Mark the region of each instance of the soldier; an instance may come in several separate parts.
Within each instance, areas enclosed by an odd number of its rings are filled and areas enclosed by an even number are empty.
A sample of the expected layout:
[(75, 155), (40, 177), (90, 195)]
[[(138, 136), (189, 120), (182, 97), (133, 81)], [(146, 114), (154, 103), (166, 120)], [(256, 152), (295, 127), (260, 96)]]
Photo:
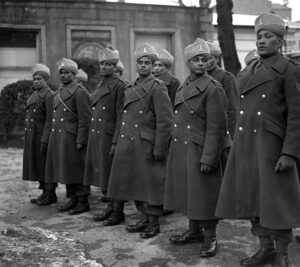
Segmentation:
[(154, 63), (153, 73), (155, 77), (163, 81), (165, 84), (168, 90), (168, 94), (170, 98), (173, 107), (175, 98), (176, 92), (180, 85), (180, 81), (175, 77), (171, 74), (170, 70), (172, 66), (174, 61), (174, 57), (166, 50), (161, 48), (156, 50), (157, 52), (157, 59)]
[(69, 59), (63, 58), (58, 68), (62, 86), (55, 94), (53, 104), (53, 112), (52, 127), (49, 141), (48, 154), (46, 164), (46, 182), (58, 182), (62, 184), (66, 184), (66, 187), (70, 200), (57, 208), (59, 212), (63, 212), (68, 211), (70, 215), (79, 214), (88, 211), (90, 207), (88, 201), (89, 187), (83, 185), (84, 169), (87, 142), (91, 116), (90, 105), (90, 98), (86, 89), (79, 85), (75, 79), (78, 70), (76, 62)]
[[(119, 134), (124, 102), (124, 92), (125, 82), (115, 74), (116, 65), (119, 60), (119, 52), (111, 47), (103, 50), (98, 54), (100, 65), (100, 73), (103, 78), (92, 95), (92, 115), (86, 159), (84, 184), (96, 186), (101, 188), (103, 194), (106, 194), (108, 185), (112, 161), (116, 146)], [(104, 226), (109, 226), (118, 224), (124, 221), (125, 217), (123, 212), (124, 206), (124, 202), (120, 201), (114, 201), (110, 200), (107, 205), (107, 209), (93, 217), (93, 221), (103, 221)]]
[(280, 53), (286, 28), (283, 20), (279, 15), (268, 13), (262, 13), (255, 21), (256, 44), (260, 58), (242, 71), (238, 77), (238, 87), (241, 92), (240, 101), (240, 108), (237, 127), (222, 185), (216, 211), (217, 217), (235, 219), (250, 219), (252, 224), (252, 234), (259, 237), (260, 249), (252, 256), (241, 261), (241, 266), (260, 266), (271, 263), (273, 267), (288, 266), (288, 245), (292, 240), (292, 228), (300, 226), (300, 188), (296, 165), (296, 161), (300, 155), (300, 76), (299, 78), (300, 68), (294, 63)]
[(236, 125), (238, 113), (239, 95), (236, 79), (234, 75), (227, 71), (226, 71), (219, 67), (221, 59), (221, 51), (219, 46), (215, 43), (207, 42), (210, 50), (210, 56), (208, 61), (207, 68), (208, 74), (216, 80), (221, 83), (222, 87), (224, 88), (227, 99), (228, 108), (227, 113), (228, 130), (227, 134), (229, 134), (231, 138), (226, 139), (228, 142), (225, 143), (221, 154), (221, 158), (222, 172), (224, 173), (232, 141), (234, 137), (234, 133)]
[(33, 85), (34, 91), (27, 101), (26, 109), (25, 130), (24, 155), (23, 156), (23, 180), (39, 181), (39, 189), (43, 190), (42, 194), (36, 198), (30, 199), (31, 203), (40, 205), (41, 206), (45, 206), (57, 202), (56, 192), (55, 194), (56, 183), (45, 183), (45, 169), (47, 149), (48, 142), (51, 126), (51, 121), (53, 97), (54, 92), (48, 87), (47, 82), (50, 76), (50, 71), (48, 67), (42, 64), (35, 64), (33, 67)]
[(115, 69), (115, 73), (116, 73), (118, 77), (122, 77), (123, 76), (124, 66), (121, 60), (119, 60), (117, 64)]
[(88, 80), (88, 76), (86, 72), (85, 72), (81, 69), (79, 69), (77, 73), (75, 79), (76, 77), (77, 82), (82, 86), (85, 87), (85, 84)]
[(166, 178), (164, 208), (171, 210), (174, 209), (186, 215), (189, 220), (189, 229), (182, 234), (170, 236), (170, 242), (176, 245), (181, 245), (194, 242), (203, 243), (200, 252), (200, 257), (210, 257), (215, 255), (217, 250), (216, 227), (218, 221), (214, 214), (220, 188), (222, 174), (220, 162), (220, 154), (223, 147), (226, 136), (227, 124), (226, 116), (227, 108), (226, 96), (224, 90), (221, 85), (206, 73), (206, 67), (209, 57), (209, 49), (207, 44), (203, 39), (198, 39), (193, 43), (184, 49), (185, 58), (190, 74), (181, 87), (177, 91), (174, 105), (175, 113), (173, 125), (172, 140), (167, 165), (167, 174)]
[(162, 210), (164, 190), (165, 172), (166, 161), (168, 150), (168, 142), (171, 134), (172, 112), (171, 102), (168, 96), (167, 89), (163, 83), (152, 75), (153, 64), (156, 59), (156, 51), (152, 46), (145, 44), (137, 49), (134, 54), (134, 58), (136, 62), (137, 71), (139, 75), (135, 82), (127, 86), (125, 90), (124, 103), (124, 108), (120, 132), (112, 167), (108, 190), (108, 194), (115, 200), (135, 200), (135, 204), (138, 210), (143, 213), (143, 218), (135, 224), (131, 225), (127, 225), (126, 230), (131, 233), (135, 233), (140, 232), (140, 238), (148, 238), (156, 236), (160, 231), (159, 220)]

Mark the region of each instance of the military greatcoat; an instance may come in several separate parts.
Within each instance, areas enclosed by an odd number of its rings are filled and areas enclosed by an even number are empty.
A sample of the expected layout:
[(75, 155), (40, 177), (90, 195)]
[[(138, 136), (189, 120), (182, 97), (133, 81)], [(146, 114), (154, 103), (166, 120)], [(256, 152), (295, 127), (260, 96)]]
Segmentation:
[[(192, 81), (188, 78), (179, 89), (177, 92), (174, 107), (175, 111), (171, 145), (167, 165), (165, 191), (164, 208), (168, 210), (176, 210), (186, 215), (189, 219), (198, 220), (208, 220), (215, 219), (215, 209), (221, 184), (221, 179), (222, 175), (220, 163), (220, 155), (226, 137), (227, 125), (226, 115), (227, 109), (227, 103), (224, 90), (218, 82), (214, 80), (208, 75), (204, 75)], [(216, 168), (213, 172), (206, 174), (200, 173), (200, 163), (206, 164)]]
[(165, 84), (151, 75), (142, 80), (138, 80), (133, 84), (126, 87), (124, 99), (124, 108), (121, 126), (120, 133), (113, 161), (108, 190), (108, 195), (117, 200), (137, 200), (146, 202), (153, 205), (163, 205), (166, 160), (156, 161), (154, 155), (167, 157), (168, 151), (168, 144), (171, 134), (173, 113), (171, 104)]
[(167, 71), (158, 77), (157, 78), (163, 81), (165, 84), (168, 90), (168, 94), (170, 98), (173, 107), (174, 104), (176, 92), (177, 90), (180, 86), (180, 81), (175, 77), (168, 71)]
[(120, 79), (115, 75), (114, 75), (100, 82), (92, 96), (92, 115), (87, 150), (85, 170), (84, 180), (84, 184), (89, 185), (93, 185), (101, 188), (102, 191), (107, 191), (108, 184), (112, 161), (112, 158), (109, 154), (112, 144), (116, 144), (118, 139), (123, 111), (124, 97), (124, 88), (126, 84), (124, 80)]
[(300, 147), (300, 68), (280, 54), (261, 61), (257, 61), (239, 73), (238, 84), (241, 94), (240, 99), (240, 108), (236, 132), (224, 176), (217, 207), (216, 216), (223, 218), (230, 218), (247, 219), (259, 216), (261, 226), (271, 229), (288, 229), (300, 226), (300, 188), (296, 165), (288, 171), (278, 172), (274, 171), (276, 164), (281, 155), (288, 155), (299, 160)]
[[(53, 113), (52, 125), (48, 147), (46, 166), (46, 182), (58, 182), (64, 184), (83, 184), (86, 151), (86, 147), (88, 140), (88, 136), (91, 118), (90, 98), (86, 89), (82, 87), (75, 81), (74, 81), (69, 84), (63, 86), (55, 93), (53, 104)], [(78, 151), (76, 150), (76, 144), (82, 144), (86, 146)]]
[(41, 153), (41, 143), (47, 144), (48, 142), (51, 126), (52, 107), (53, 101), (53, 96), (54, 92), (49, 89), (49, 87), (45, 87), (37, 91), (34, 91), (32, 95), (28, 98), (26, 106), (25, 133), (24, 147), (23, 162), (23, 180), (38, 181), (45, 181), (45, 172), (46, 156)]
[(228, 126), (228, 130), (233, 140), (237, 120), (238, 114), (239, 96), (239, 92), (237, 86), (237, 82), (235, 76), (229, 72), (224, 70), (217, 66), (215, 68), (208, 72), (209, 75), (219, 82), (220, 82), (224, 89), (227, 97), (228, 109), (227, 114)]

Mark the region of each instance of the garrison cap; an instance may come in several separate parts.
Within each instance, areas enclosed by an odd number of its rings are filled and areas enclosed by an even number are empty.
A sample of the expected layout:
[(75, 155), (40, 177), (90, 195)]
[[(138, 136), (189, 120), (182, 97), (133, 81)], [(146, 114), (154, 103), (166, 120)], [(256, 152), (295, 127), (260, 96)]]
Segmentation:
[(76, 78), (84, 82), (86, 82), (88, 80), (88, 76), (86, 72), (85, 72), (81, 69), (79, 69), (77, 73)]
[(221, 55), (221, 50), (218, 44), (211, 42), (209, 42), (207, 41), (208, 46), (210, 51), (210, 55), (216, 57), (220, 57)]
[(147, 43), (146, 43), (135, 50), (134, 55), (135, 61), (136, 61), (141, 58), (145, 56), (150, 58), (153, 62), (154, 61), (157, 59), (157, 53), (154, 47)]
[(187, 62), (192, 58), (198, 55), (203, 55), (208, 56), (210, 55), (210, 51), (208, 45), (206, 41), (200, 38), (197, 38), (194, 43), (191, 44), (187, 46), (184, 50), (184, 54), (186, 62)]
[(252, 61), (257, 58), (259, 58), (259, 56), (256, 49), (252, 49), (254, 50), (249, 51), (249, 53), (245, 56), (244, 61), (247, 66), (251, 61)]
[(161, 62), (169, 68), (173, 65), (174, 59), (174, 57), (165, 49), (163, 48), (159, 48), (155, 51), (157, 51), (157, 60), (161, 61)]
[(76, 75), (78, 71), (78, 66), (76, 62), (70, 59), (64, 58), (63, 58), (60, 63), (58, 67), (59, 72), (62, 69), (67, 70), (72, 72)]
[(280, 37), (284, 37), (286, 30), (285, 22), (284, 21), (282, 17), (276, 14), (265, 12), (258, 16), (255, 21), (255, 31), (256, 35), (260, 30), (266, 30), (272, 32)]
[(50, 76), (50, 69), (45, 65), (40, 63), (36, 63), (38, 64), (33, 65), (32, 70), (32, 74), (33, 76), (38, 73), (39, 74), (43, 76), (45, 78), (43, 79), (48, 79)]
[(110, 45), (107, 46), (107, 47), (98, 53), (98, 58), (100, 63), (101, 62), (105, 61), (116, 65), (119, 60), (119, 51), (115, 49)]

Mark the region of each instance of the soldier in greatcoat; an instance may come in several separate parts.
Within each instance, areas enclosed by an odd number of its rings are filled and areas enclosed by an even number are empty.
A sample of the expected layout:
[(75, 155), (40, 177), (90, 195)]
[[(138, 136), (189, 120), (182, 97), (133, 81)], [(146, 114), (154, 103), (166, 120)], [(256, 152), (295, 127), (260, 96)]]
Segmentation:
[(153, 71), (154, 76), (164, 82), (168, 90), (168, 94), (170, 98), (173, 107), (175, 98), (176, 92), (180, 85), (180, 80), (175, 77), (171, 74), (170, 70), (174, 62), (174, 58), (166, 49), (161, 48), (157, 49), (156, 48), (157, 54), (157, 60), (154, 62)]
[(223, 173), (224, 173), (230, 149), (234, 135), (237, 119), (238, 114), (239, 94), (237, 87), (237, 82), (235, 76), (229, 72), (220, 68), (221, 55), (221, 51), (219, 46), (215, 43), (207, 42), (210, 50), (210, 55), (207, 66), (207, 73), (211, 76), (216, 80), (221, 83), (222, 87), (224, 88), (227, 99), (228, 108), (227, 113), (227, 117), (228, 129), (227, 134), (231, 137), (226, 139), (229, 141), (225, 143), (221, 155), (221, 161), (222, 169)]
[(42, 194), (36, 198), (31, 199), (31, 203), (40, 205), (41, 206), (45, 206), (57, 202), (57, 198), (55, 193), (56, 183), (45, 183), (45, 171), (47, 148), (51, 126), (51, 122), (53, 98), (54, 93), (47, 84), (47, 82), (50, 76), (50, 70), (45, 64), (35, 64), (32, 69), (33, 75), (33, 85), (34, 91), (27, 101), (26, 106), (25, 133), (23, 163), (23, 180), (35, 181), (39, 181), (39, 189), (43, 190)]
[(85, 87), (85, 85), (88, 80), (88, 76), (86, 72), (81, 69), (79, 69), (75, 77), (77, 81), (81, 86)]
[(291, 61), (280, 53), (286, 28), (284, 21), (278, 14), (264, 13), (255, 20), (256, 45), (260, 58), (252, 63), (238, 75), (238, 86), (241, 93), (240, 98), (240, 109), (235, 136), (229, 157), (219, 197), (216, 213), (217, 217), (232, 219), (250, 219), (252, 224), (252, 234), (259, 237), (260, 249), (252, 256), (241, 261), (241, 266), (262, 266), (270, 263), (273, 267), (288, 266), (288, 245), (292, 240), (292, 228), (300, 227), (300, 188), (296, 165), (296, 161), (300, 155), (300, 67)]
[(123, 201), (128, 200), (135, 200), (136, 207), (143, 214), (143, 218), (135, 224), (127, 225), (126, 230), (132, 233), (140, 232), (141, 238), (148, 238), (156, 236), (160, 231), (159, 220), (159, 216), (162, 212), (164, 188), (166, 160), (168, 152), (168, 145), (171, 132), (171, 126), (173, 114), (171, 102), (168, 96), (167, 89), (162, 81), (156, 79), (152, 74), (153, 64), (156, 59), (156, 51), (152, 46), (145, 44), (136, 50), (134, 56), (139, 76), (134, 82), (126, 87), (124, 98), (124, 108), (119, 137), (113, 161), (108, 190), (108, 195), (114, 199)]
[[(106, 195), (109, 179), (112, 161), (115, 151), (120, 129), (121, 120), (123, 112), (124, 96), (124, 88), (126, 84), (124, 80), (120, 78), (115, 73), (116, 66), (119, 60), (119, 51), (109, 47), (99, 52), (98, 56), (100, 64), (100, 71), (102, 78), (92, 96), (92, 114), (85, 168), (84, 184), (99, 187), (104, 195)], [(94, 214), (93, 221), (103, 221), (104, 226), (109, 226), (118, 224), (124, 221), (125, 217), (123, 211), (125, 202), (109, 200), (107, 208), (99, 214)]]
[(62, 86), (55, 94), (53, 102), (52, 124), (48, 148), (46, 166), (46, 182), (58, 182), (66, 185), (67, 192), (70, 198), (65, 204), (57, 206), (58, 211), (63, 212), (68, 211), (70, 215), (79, 214), (88, 211), (90, 207), (88, 199), (89, 191), (89, 187), (83, 185), (86, 150), (91, 117), (90, 98), (86, 89), (77, 83), (75, 77), (78, 70), (77, 63), (69, 59), (63, 58), (58, 68)]
[(217, 249), (216, 230), (218, 220), (215, 216), (215, 212), (222, 176), (220, 156), (226, 136), (227, 126), (227, 104), (225, 92), (221, 85), (206, 73), (206, 66), (209, 56), (209, 49), (207, 43), (201, 39), (197, 39), (194, 43), (186, 47), (184, 51), (185, 57), (190, 74), (176, 93), (172, 137), (167, 165), (165, 191), (164, 208), (177, 211), (186, 215), (189, 220), (189, 229), (182, 234), (170, 236), (170, 242), (176, 245), (181, 245), (194, 242), (203, 243), (200, 252), (200, 257), (210, 257), (215, 255)]

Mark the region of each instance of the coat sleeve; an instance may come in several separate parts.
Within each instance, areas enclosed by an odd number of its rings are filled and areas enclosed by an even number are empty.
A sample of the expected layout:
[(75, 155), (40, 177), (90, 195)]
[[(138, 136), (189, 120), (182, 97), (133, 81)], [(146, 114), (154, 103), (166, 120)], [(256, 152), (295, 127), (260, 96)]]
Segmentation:
[(124, 92), (126, 84), (125, 83), (121, 81), (117, 86), (115, 103), (116, 111), (116, 126), (113, 137), (112, 141), (113, 145), (117, 143), (120, 131), (121, 124), (123, 112), (124, 100)]
[(226, 73), (222, 83), (223, 88), (224, 88), (227, 99), (228, 108), (227, 113), (228, 125), (228, 129), (232, 139), (234, 138), (234, 134), (237, 121), (238, 113), (239, 97), (239, 93), (238, 91), (236, 78), (231, 74), (230, 73)]
[(77, 91), (76, 98), (76, 104), (78, 120), (77, 136), (76, 143), (86, 145), (88, 141), (89, 130), (90, 126), (91, 116), (91, 102), (90, 97), (86, 89), (79, 87)]
[(287, 114), (286, 128), (286, 132), (282, 150), (281, 154), (289, 155), (299, 159), (300, 157), (300, 96), (300, 65), (293, 65), (290, 63), (291, 67), (288, 70), (286, 76), (284, 80), (284, 89), (285, 99), (288, 111)]
[(206, 164), (217, 168), (219, 162), (220, 154), (223, 148), (226, 134), (227, 126), (227, 118), (226, 114), (227, 110), (227, 102), (225, 93), (223, 87), (216, 85), (207, 88), (207, 95), (205, 107), (206, 111), (207, 128), (206, 129), (205, 138), (202, 156), (201, 155), (200, 163)]
[(50, 135), (51, 127), (52, 123), (53, 105), (54, 93), (51, 91), (49, 91), (46, 95), (45, 99), (45, 103), (46, 117), (45, 123), (41, 140), (41, 143), (49, 144), (48, 143)]
[(163, 156), (167, 157), (168, 151), (168, 144), (171, 137), (172, 126), (173, 114), (171, 101), (168, 95), (168, 91), (164, 84), (159, 82), (155, 82), (152, 94), (152, 98), (154, 111), (156, 120), (155, 142), (153, 150), (153, 154), (159, 156)]

